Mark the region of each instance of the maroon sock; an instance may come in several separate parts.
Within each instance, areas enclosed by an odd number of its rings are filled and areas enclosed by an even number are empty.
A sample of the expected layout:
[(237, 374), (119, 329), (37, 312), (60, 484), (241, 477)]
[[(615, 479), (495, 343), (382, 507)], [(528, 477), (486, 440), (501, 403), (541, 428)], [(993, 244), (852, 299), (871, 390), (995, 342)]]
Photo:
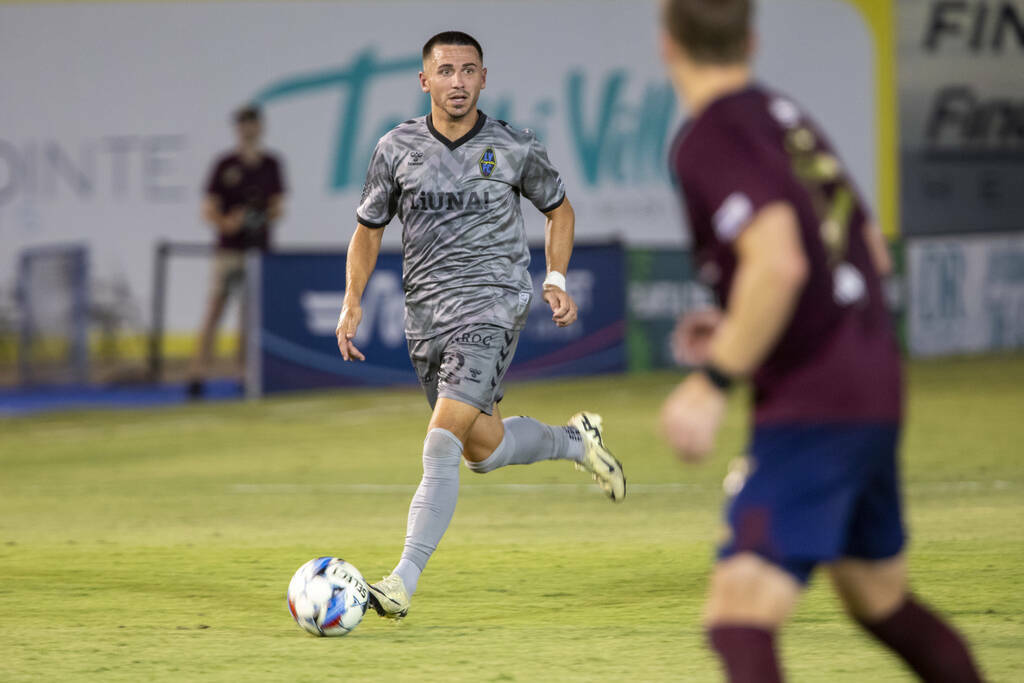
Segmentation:
[(982, 679), (964, 641), (951, 627), (930, 611), (908, 596), (903, 605), (888, 617), (878, 622), (871, 623), (859, 622), (863, 627), (902, 658), (926, 683), (980, 683)]
[(712, 626), (708, 632), (712, 648), (717, 652), (725, 668), (729, 683), (781, 683), (782, 679), (774, 648), (774, 632), (756, 627), (728, 626)]

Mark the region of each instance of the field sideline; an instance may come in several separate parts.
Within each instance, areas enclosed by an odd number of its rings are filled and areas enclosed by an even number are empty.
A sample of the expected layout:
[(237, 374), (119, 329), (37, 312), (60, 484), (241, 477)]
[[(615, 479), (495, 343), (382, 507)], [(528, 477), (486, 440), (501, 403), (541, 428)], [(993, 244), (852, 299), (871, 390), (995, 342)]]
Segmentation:
[[(391, 568), (400, 553), (409, 498), (420, 475), (420, 444), (428, 415), (425, 401), (414, 390), (297, 396), (254, 404), (199, 405), (172, 409), (82, 413), (0, 420), (0, 681), (57, 680), (423, 680), (464, 681), (720, 680), (697, 623), (713, 546), (720, 532), (721, 481), (728, 458), (741, 452), (745, 435), (743, 397), (737, 396), (715, 459), (697, 468), (678, 465), (654, 435), (657, 407), (677, 376), (658, 374), (511, 385), (502, 410), (558, 423), (583, 406), (605, 414), (609, 443), (625, 465), (631, 491), (623, 505), (612, 505), (564, 462), (509, 468), (483, 477), (462, 469), (462, 494), (451, 529), (425, 573), (408, 619), (396, 625), (370, 614), (354, 634), (342, 639), (309, 638), (291, 620), (282, 597), (293, 570), (313, 556), (332, 553), (352, 561), (372, 581)], [(914, 363), (904, 458), (910, 500), (911, 563), (916, 589), (968, 636), (990, 681), (1020, 681), (1024, 651), (1024, 356)], [(781, 640), (785, 665), (791, 681), (910, 681), (900, 665), (843, 619), (823, 577), (817, 578)]]

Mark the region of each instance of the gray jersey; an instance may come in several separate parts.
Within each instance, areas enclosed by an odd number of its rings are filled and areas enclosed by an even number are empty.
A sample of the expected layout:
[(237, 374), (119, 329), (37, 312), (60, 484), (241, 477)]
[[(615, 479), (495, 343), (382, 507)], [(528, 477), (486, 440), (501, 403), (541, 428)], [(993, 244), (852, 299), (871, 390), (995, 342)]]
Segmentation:
[(406, 304), (405, 326), (408, 339), (427, 339), (462, 325), (486, 323), (517, 331), (524, 326), (533, 285), (527, 271), (530, 260), (519, 196), (525, 196), (543, 213), (554, 209), (564, 201), (565, 193), (561, 178), (548, 159), (546, 150), (531, 131), (514, 128), (480, 113), (474, 128), (459, 140), (449, 141), (434, 129), (429, 115), (402, 123), (380, 139), (371, 160), (357, 215), (357, 221), (370, 228), (384, 228), (396, 214), (403, 226), (403, 280)]

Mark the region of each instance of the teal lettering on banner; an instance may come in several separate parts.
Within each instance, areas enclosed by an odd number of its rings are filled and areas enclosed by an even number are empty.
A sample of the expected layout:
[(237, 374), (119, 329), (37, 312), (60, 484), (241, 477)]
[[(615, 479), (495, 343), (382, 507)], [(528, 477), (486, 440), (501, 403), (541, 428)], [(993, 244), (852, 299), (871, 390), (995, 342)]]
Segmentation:
[[(665, 154), (669, 136), (676, 114), (676, 99), (668, 82), (648, 83), (637, 100), (627, 98), (631, 76), (623, 69), (613, 70), (598, 81), (588, 99), (586, 73), (578, 68), (568, 74), (564, 88), (566, 124), (570, 132), (570, 143), (585, 183), (590, 186), (605, 184), (640, 184), (654, 180), (667, 181)], [(360, 185), (373, 147), (365, 141), (375, 140), (402, 121), (427, 112), (430, 101), (418, 95), (405, 115), (388, 114), (371, 123), (366, 122), (370, 88), (379, 79), (400, 75), (404, 77), (421, 70), (421, 57), (417, 55), (388, 59), (380, 59), (371, 47), (356, 54), (350, 65), (280, 79), (259, 91), (252, 100), (262, 105), (289, 98), (334, 90), (342, 96), (336, 127), (328, 181), (329, 190), (340, 192)], [(511, 95), (504, 93), (490, 98), (484, 97), (481, 107), (495, 118), (530, 127), (543, 139), (559, 106), (557, 101), (541, 99), (521, 108), (530, 111), (522, 121), (515, 118), (517, 103)]]

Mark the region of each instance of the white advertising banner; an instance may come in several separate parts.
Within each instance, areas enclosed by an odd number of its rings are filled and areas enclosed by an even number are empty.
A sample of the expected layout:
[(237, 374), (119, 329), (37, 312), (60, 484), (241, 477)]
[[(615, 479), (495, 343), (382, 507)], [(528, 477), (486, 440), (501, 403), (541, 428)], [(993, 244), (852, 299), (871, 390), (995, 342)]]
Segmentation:
[(924, 239), (912, 241), (907, 250), (907, 268), (909, 287), (908, 328), (910, 352), (922, 356), (1024, 348), (1024, 235)]
[(898, 4), (898, 57), (900, 80), (901, 200), (903, 234), (908, 237), (1024, 230), (1024, 22), (1024, 0), (952, 2), (940, 0), (901, 0)]
[[(456, 27), (474, 34), (484, 46), (489, 81), (479, 106), (490, 115), (537, 131), (563, 175), (578, 216), (577, 236), (583, 241), (619, 237), (628, 243), (682, 245), (681, 212), (668, 178), (664, 154), (682, 114), (658, 58), (657, 1), (549, 2), (483, 0), (479, 2), (285, 2), (34, 4), (0, 4), (0, 290), (11, 287), (17, 255), (26, 246), (74, 241), (90, 246), (94, 278), (126, 285), (143, 316), (147, 315), (153, 250), (157, 240), (209, 241), (212, 233), (199, 219), (201, 188), (213, 158), (232, 144), (230, 113), (245, 102), (260, 102), (267, 118), (267, 145), (283, 158), (289, 190), (285, 216), (276, 233), (276, 245), (343, 248), (350, 234), (367, 162), (377, 138), (396, 123), (425, 112), (427, 102), (417, 83), (421, 44), (435, 32)], [(802, 102), (826, 127), (871, 202), (877, 198), (875, 47), (871, 30), (856, 7), (841, 0), (776, 0), (761, 4), (759, 77)], [(208, 270), (199, 262), (173, 274), (169, 329), (189, 330), (197, 324)], [(542, 239), (543, 217), (528, 210), (530, 238)], [(400, 229), (386, 231), (386, 247), (398, 246)]]

